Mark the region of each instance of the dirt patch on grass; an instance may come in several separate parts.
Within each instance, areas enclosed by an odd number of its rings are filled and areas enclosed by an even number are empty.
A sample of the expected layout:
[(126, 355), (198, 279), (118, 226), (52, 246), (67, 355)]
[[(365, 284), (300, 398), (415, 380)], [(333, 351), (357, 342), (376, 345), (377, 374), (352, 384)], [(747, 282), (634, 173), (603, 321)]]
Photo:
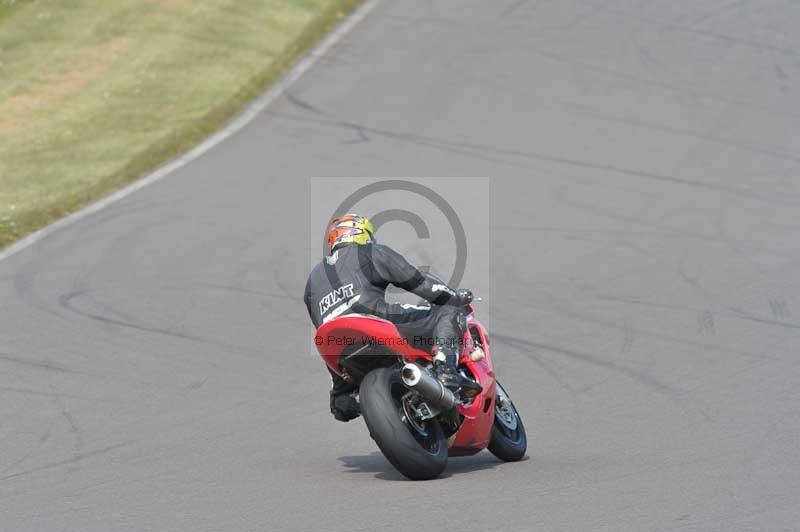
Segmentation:
[(17, 8), (0, 23), (0, 46), (4, 60), (0, 67), (0, 247), (117, 189), (185, 151), (216, 130), (290, 66), (292, 62), (362, 0), (130, 0), (122, 3), (103, 0), (76, 0), (72, 2), (33, 0)]
[(118, 38), (84, 50), (78, 54), (63, 72), (47, 75), (40, 81), (36, 82), (19, 94), (10, 97), (0, 103), (0, 132), (5, 134), (14, 132), (20, 124), (26, 123), (30, 113), (46, 109), (62, 103), (71, 96), (76, 95), (90, 83), (102, 77), (121, 54), (129, 48), (129, 40), (125, 38)]
[(191, 4), (190, 0), (156, 0), (154, 3), (159, 6), (164, 7), (170, 9), (181, 9), (186, 7)]

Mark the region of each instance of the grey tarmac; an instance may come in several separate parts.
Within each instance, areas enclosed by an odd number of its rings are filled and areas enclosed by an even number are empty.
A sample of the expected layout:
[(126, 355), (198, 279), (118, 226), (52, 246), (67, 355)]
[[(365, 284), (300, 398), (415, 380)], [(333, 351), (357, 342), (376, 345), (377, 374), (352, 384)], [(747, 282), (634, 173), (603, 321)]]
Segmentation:
[[(415, 531), (419, 530), (793, 532), (800, 530), (800, 36), (800, 3), (787, 1), (445, 0), (383, 2), (251, 124), (166, 178), (43, 239), (0, 263), (0, 523), (2, 531)], [(301, 295), (308, 270), (309, 178), (323, 176), (490, 176), (492, 297), (487, 303), (496, 369), (524, 417), (529, 435), (528, 460), (504, 465), (487, 453), (452, 460), (443, 479), (422, 483), (405, 482), (378, 453), (362, 422), (338, 423), (328, 414), (328, 377), (317, 356)]]

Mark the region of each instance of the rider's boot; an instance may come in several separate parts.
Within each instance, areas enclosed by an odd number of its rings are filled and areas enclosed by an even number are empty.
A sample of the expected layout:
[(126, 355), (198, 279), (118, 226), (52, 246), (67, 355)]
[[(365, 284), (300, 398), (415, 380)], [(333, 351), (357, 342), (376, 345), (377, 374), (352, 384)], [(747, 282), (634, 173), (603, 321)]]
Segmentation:
[(460, 390), (463, 397), (471, 397), (477, 395), (482, 391), (482, 387), (476, 382), (463, 376), (457, 371), (458, 351), (455, 347), (448, 345), (439, 345), (433, 361), (433, 366), (437, 377), (444, 386), (455, 392)]
[(354, 395), (355, 386), (340, 376), (331, 371), (333, 385), (330, 391), (330, 409), (336, 420), (346, 422), (360, 416), (360, 407)]

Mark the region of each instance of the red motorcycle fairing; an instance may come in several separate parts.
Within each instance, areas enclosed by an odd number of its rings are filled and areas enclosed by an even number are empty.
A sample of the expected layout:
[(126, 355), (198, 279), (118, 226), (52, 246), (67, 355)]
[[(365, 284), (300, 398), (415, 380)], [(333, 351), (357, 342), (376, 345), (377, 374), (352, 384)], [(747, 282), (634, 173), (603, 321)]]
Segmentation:
[[(490, 357), (488, 338), (483, 326), (475, 319), (470, 306), (460, 363), (468, 368), (474, 378), (484, 389), (468, 406), (458, 406), (458, 411), (463, 417), (462, 427), (448, 440), (449, 456), (464, 456), (474, 454), (487, 447), (490, 439), (494, 417), (495, 386), (496, 380)], [(400, 335), (395, 325), (389, 321), (373, 316), (352, 314), (333, 319), (321, 325), (317, 330), (315, 338), (316, 347), (328, 367), (337, 374), (342, 375), (342, 368), (339, 361), (341, 356), (369, 343), (385, 346), (407, 362), (415, 362), (421, 359), (429, 361), (433, 358), (430, 353), (416, 348)], [(483, 358), (473, 361), (470, 356), (476, 346), (475, 340), (483, 351)]]
[(322, 324), (317, 330), (315, 338), (315, 343), (320, 354), (329, 368), (338, 374), (342, 375), (342, 370), (339, 360), (341, 355), (352, 352), (354, 347), (360, 347), (369, 343), (385, 346), (409, 361), (415, 361), (420, 358), (431, 359), (431, 354), (416, 348), (402, 337), (394, 324), (387, 320), (373, 316), (356, 314), (351, 314), (334, 319)]
[[(467, 406), (459, 406), (458, 411), (464, 418), (461, 427), (449, 443), (449, 456), (464, 456), (474, 454), (488, 446), (494, 421), (495, 411), (494, 405), (496, 388), (496, 378), (491, 361), (488, 338), (482, 325), (470, 314), (467, 321), (468, 326), (463, 349), (461, 354), (460, 363), (466, 366), (484, 390)], [(469, 355), (475, 347), (473, 340), (475, 335), (484, 354), (483, 359), (472, 361)]]

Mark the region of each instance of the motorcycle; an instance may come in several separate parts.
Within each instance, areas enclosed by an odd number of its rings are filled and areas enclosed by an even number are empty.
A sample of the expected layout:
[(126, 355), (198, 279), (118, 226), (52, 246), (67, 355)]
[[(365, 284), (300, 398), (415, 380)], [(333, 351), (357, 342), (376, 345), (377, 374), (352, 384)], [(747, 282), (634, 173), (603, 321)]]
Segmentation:
[(449, 456), (468, 456), (487, 449), (499, 459), (508, 462), (519, 461), (526, 455), (527, 439), (522, 419), (506, 391), (496, 379), (491, 360), (489, 335), (475, 316), (474, 305), (467, 308), (467, 330), (463, 339), (458, 368), (460, 375), (477, 383), (480, 387), (461, 388), (454, 391), (442, 385), (433, 372), (431, 353), (406, 342), (392, 322), (373, 316), (353, 314), (341, 316), (322, 324), (317, 330), (315, 341), (319, 353), (329, 368), (356, 386), (354, 393), (371, 436), (389, 462), (402, 474), (411, 480), (424, 480), (436, 478), (445, 470)]

